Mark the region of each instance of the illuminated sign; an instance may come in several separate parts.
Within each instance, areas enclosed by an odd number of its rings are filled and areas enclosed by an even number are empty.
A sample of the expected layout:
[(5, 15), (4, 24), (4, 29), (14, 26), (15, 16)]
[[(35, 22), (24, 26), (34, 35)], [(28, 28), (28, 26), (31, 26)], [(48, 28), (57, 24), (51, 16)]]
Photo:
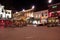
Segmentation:
[(55, 5), (53, 6), (51, 7), (53, 8), (57, 8), (57, 6)]

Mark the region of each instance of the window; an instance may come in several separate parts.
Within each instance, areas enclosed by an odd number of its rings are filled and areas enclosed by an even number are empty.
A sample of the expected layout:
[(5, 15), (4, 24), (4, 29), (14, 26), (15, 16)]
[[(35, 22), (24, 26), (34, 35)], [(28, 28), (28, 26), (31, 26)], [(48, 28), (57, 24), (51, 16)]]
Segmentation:
[(44, 15), (47, 16), (47, 15), (48, 14)]
[(2, 14), (0, 14), (0, 20), (2, 18)]
[(45, 16), (43, 14), (42, 12), (42, 16)]
[(2, 8), (2, 12), (5, 12), (3, 10)]
[(10, 14), (10, 12), (7, 13)]
[(47, 12), (43, 13), (46, 15), (44, 16), (47, 16)]
[(47, 12), (44, 13), (47, 14)]
[(9, 16), (7, 16), (7, 19), (9, 19)]
[(7, 14), (6, 10), (5, 13)]

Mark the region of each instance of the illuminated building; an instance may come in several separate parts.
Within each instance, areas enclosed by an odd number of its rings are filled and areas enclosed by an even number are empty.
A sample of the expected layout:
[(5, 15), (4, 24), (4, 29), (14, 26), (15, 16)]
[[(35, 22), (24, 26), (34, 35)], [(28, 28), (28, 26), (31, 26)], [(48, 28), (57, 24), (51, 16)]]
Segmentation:
[(60, 26), (60, 3), (58, 3), (54, 4), (48, 5), (49, 9), (48, 10), (48, 25), (47, 23), (48, 27), (59, 26)]
[(12, 18), (11, 10), (6, 10), (5, 11), (4, 6), (0, 5), (0, 19), (5, 19)]
[(39, 21), (41, 23), (45, 23), (43, 22), (47, 23), (48, 14), (48, 10), (41, 10), (43, 11), (34, 12), (34, 15), (33, 13), (35, 20), (36, 18), (37, 23)]
[(13, 11), (9, 10), (6, 10), (6, 16), (4, 17), (8, 18), (12, 18), (12, 13), (11, 12)]
[(2, 24), (2, 28), (3, 27), (11, 26), (11, 21), (10, 21), (12, 17), (11, 10), (5, 10), (3, 5), (0, 5), (0, 27)]
[[(13, 16), (13, 20), (21, 20), (22, 19), (28, 22), (29, 22), (32, 21), (29, 19), (33, 18), (33, 9), (29, 9), (27, 10), (23, 9), (23, 10), (17, 13), (14, 13)], [(30, 20), (30, 21), (29, 21), (29, 20)]]
[[(43, 19), (47, 19), (48, 17), (48, 10), (41, 10), (43, 11), (34, 12), (34, 10), (30, 9), (27, 10), (23, 9), (23, 10), (17, 13), (14, 13), (13, 15), (13, 19), (16, 20), (20, 20), (21, 18), (24, 19), (29, 23), (33, 22), (35, 19), (39, 21), (41, 20), (39, 19), (43, 20)], [(46, 21), (47, 21), (48, 20), (46, 20)]]
[(47, 18), (48, 16), (48, 10), (41, 10), (43, 11), (34, 12), (33, 16), (34, 14), (34, 18)]

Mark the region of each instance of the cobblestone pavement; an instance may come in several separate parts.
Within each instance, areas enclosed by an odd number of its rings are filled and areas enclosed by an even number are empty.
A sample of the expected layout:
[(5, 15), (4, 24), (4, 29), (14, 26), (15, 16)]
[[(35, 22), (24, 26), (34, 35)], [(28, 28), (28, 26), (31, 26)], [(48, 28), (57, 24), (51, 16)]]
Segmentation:
[(0, 40), (60, 40), (60, 27), (45, 27), (47, 26), (41, 27), (43, 26), (39, 27), (29, 26), (28, 27), (16, 28), (0, 28)]

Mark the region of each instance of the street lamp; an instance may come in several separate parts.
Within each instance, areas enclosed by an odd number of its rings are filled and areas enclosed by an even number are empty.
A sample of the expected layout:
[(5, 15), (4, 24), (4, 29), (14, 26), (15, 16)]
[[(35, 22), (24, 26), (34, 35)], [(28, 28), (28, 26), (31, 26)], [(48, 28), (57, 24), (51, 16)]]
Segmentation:
[(24, 12), (25, 12), (25, 9), (21, 10)]
[(52, 1), (53, 0), (48, 0), (48, 3), (51, 3)]
[(18, 13), (17, 11), (16, 13)]
[(33, 9), (36, 7), (33, 5), (32, 8)]

